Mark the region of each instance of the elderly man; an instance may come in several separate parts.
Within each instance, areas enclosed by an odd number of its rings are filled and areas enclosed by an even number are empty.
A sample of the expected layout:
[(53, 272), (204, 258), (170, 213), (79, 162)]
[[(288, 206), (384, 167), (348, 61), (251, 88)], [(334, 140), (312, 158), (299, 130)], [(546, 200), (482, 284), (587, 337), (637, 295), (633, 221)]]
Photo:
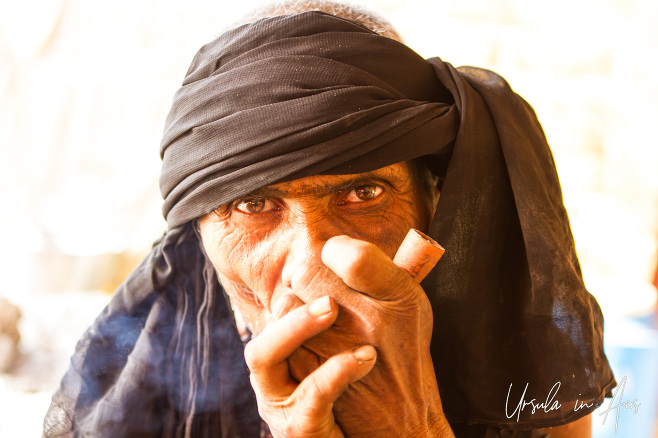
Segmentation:
[[(199, 50), (174, 101), (162, 142), (164, 211), (169, 229), (81, 341), (43, 425), (46, 436), (155, 436), (400, 437), (544, 436), (548, 427), (552, 436), (589, 436), (588, 416), (615, 384), (602, 348), (602, 318), (597, 304), (584, 288), (550, 151), (531, 108), (496, 74), (475, 68), (457, 69), (437, 58), (425, 60), (399, 42), (365, 28), (386, 29), (387, 24), (367, 16), (331, 10), (269, 17), (233, 29)], [(409, 228), (422, 229), (446, 247), (446, 255), (421, 285), (392, 260)], [(237, 329), (248, 335), (245, 348)]]

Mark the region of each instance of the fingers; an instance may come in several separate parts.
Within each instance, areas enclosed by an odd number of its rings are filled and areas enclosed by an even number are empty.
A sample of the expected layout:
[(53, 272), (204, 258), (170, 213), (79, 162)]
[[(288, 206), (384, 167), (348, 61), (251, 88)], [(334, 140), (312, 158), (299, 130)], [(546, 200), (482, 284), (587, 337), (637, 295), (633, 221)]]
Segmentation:
[(283, 318), (266, 326), (262, 333), (248, 343), (245, 349), (245, 354), (249, 368), (252, 372), (283, 362), (297, 348), (306, 340), (328, 328), (336, 319), (338, 311), (335, 301), (326, 295), (309, 304), (293, 310)]
[[(280, 319), (267, 325), (263, 332), (247, 344), (245, 348), (245, 360), (251, 372), (251, 382), (254, 387), (269, 394), (279, 396), (288, 396), (297, 383), (290, 376), (287, 359), (304, 341), (327, 329), (336, 319), (338, 312), (338, 308), (334, 300), (328, 297), (323, 297), (307, 305), (296, 308)], [(280, 310), (285, 308), (291, 301), (282, 303)]]
[(273, 322), (278, 320), (291, 311), (296, 308), (301, 307), (305, 304), (300, 298), (295, 295), (291, 293), (286, 293), (277, 299), (272, 308), (271, 314), (268, 322)]
[(321, 366), (322, 362), (318, 354), (303, 346), (296, 350), (288, 359), (289, 372), (291, 377), (296, 381), (300, 382), (303, 380), (320, 366)]
[(322, 264), (318, 263), (306, 263), (298, 266), (293, 274), (290, 282), (290, 286), (294, 294), (306, 301), (311, 301), (325, 295), (330, 295), (343, 307), (347, 304), (345, 295), (355, 295), (353, 291), (347, 287), (344, 281), (335, 273)]
[(376, 352), (372, 346), (364, 346), (353, 350), (349, 350), (332, 357), (307, 377), (286, 396), (276, 397), (255, 387), (260, 416), (267, 422), (274, 436), (305, 436), (328, 437), (343, 437), (344, 435), (335, 421), (333, 412), (334, 402), (340, 397), (350, 384), (365, 376), (374, 366), (376, 359)]
[[(313, 353), (302, 345), (293, 352), (287, 359), (290, 375), (295, 381), (300, 382), (321, 365), (321, 361), (317, 354)], [(298, 297), (291, 293), (286, 293), (277, 299), (272, 309), (269, 322), (277, 321), (296, 308), (304, 306), (305, 303)]]
[[(350, 287), (374, 298), (382, 300), (394, 300), (407, 296), (417, 290), (411, 276), (395, 265), (386, 254), (373, 244), (346, 236), (336, 236), (329, 239), (324, 246), (321, 257), (324, 264), (336, 274)], [(297, 279), (293, 275), (293, 282)]]
[(319, 407), (328, 406), (330, 410), (334, 403), (347, 388), (351, 384), (362, 378), (370, 372), (374, 366), (377, 356), (375, 348), (369, 345), (365, 345), (352, 350), (348, 350), (333, 356), (301, 382), (294, 396), (304, 399), (312, 399), (314, 404)]
[[(332, 298), (326, 296), (300, 307), (301, 300), (290, 293), (279, 298), (272, 308), (272, 320), (261, 334), (246, 345), (245, 358), (251, 372), (250, 378), (257, 398), (260, 415), (277, 434), (288, 436), (290, 431), (301, 436), (344, 436), (334, 420), (333, 405), (350, 384), (365, 376), (374, 366), (377, 354), (373, 346), (368, 345), (342, 352), (329, 358), (321, 365), (319, 361), (307, 369), (302, 367), (312, 363), (305, 354), (313, 354), (304, 348), (301, 344), (332, 326), (338, 314), (338, 305)], [(289, 366), (289, 361), (297, 357), (302, 365), (298, 372), (297, 380), (292, 379), (293, 367)]]

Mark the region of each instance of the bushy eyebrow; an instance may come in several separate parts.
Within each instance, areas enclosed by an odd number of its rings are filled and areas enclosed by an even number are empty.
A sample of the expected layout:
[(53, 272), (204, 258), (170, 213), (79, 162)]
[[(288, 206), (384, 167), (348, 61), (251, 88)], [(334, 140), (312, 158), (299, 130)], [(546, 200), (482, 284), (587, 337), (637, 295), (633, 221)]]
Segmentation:
[[(295, 190), (295, 196), (313, 196), (320, 197), (334, 194), (350, 190), (362, 185), (373, 184), (391, 186), (391, 182), (371, 174), (365, 174), (352, 179), (345, 180), (338, 183), (324, 183), (315, 185), (311, 185), (300, 190)], [(271, 186), (268, 186), (254, 191), (240, 199), (261, 198), (288, 198), (292, 196), (290, 191)]]

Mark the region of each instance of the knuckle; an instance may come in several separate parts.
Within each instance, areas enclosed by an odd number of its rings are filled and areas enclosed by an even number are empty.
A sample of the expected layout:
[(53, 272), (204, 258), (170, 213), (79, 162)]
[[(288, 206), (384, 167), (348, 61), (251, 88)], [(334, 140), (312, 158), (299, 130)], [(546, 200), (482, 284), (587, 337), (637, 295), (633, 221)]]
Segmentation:
[[(395, 296), (402, 296), (410, 299), (414, 298), (418, 295), (417, 290), (420, 286), (410, 277), (408, 273), (401, 270), (390, 271), (390, 275), (387, 276), (387, 282), (389, 285), (389, 289), (393, 292)], [(425, 292), (421, 290), (423, 296)]]
[(382, 314), (380, 310), (373, 310), (360, 316), (361, 335), (363, 338), (362, 342), (377, 343), (377, 341), (383, 334), (390, 321)]
[(353, 255), (355, 261), (359, 261), (366, 260), (372, 256), (373, 252), (377, 250), (377, 247), (373, 244), (367, 241), (355, 240), (351, 248)]
[(246, 344), (244, 351), (244, 355), (247, 366), (251, 372), (258, 369), (260, 365), (260, 356), (258, 353), (258, 344), (253, 340)]
[(308, 263), (299, 268), (295, 273), (291, 281), (291, 288), (294, 290), (298, 290), (307, 288), (311, 284), (312, 284), (319, 275), (321, 275), (322, 266), (318, 264), (312, 263)]
[(361, 241), (356, 241), (348, 248), (345, 253), (346, 266), (347, 266), (345, 274), (350, 277), (367, 273), (372, 269), (372, 263), (375, 258), (376, 252), (378, 249), (375, 245), (369, 242)]

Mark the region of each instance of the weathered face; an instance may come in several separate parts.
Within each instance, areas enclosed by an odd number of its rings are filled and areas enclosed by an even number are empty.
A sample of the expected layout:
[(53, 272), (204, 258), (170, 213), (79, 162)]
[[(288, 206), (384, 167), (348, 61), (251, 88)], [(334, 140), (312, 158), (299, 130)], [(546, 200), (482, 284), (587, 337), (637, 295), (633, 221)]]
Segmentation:
[(426, 229), (433, 213), (431, 206), (411, 175), (406, 163), (398, 163), (374, 171), (360, 174), (331, 176), (327, 175), (313, 176), (266, 187), (224, 206), (200, 219), (199, 226), (204, 248), (216, 269), (233, 305), (257, 334), (266, 326), (276, 299), (290, 290), (290, 279), (295, 270), (303, 262), (320, 262), (320, 255), (324, 244), (331, 236), (344, 235), (374, 243), (392, 258), (410, 228)]

